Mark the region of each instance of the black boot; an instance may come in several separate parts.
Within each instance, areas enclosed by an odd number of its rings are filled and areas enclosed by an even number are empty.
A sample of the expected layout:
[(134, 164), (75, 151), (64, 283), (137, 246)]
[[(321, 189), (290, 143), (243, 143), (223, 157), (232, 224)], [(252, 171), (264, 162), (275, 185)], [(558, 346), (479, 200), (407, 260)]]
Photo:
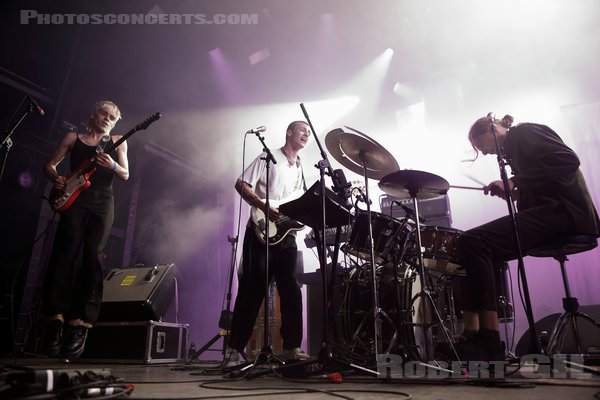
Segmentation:
[(464, 330), (451, 344), (447, 342), (441, 342), (437, 343), (434, 350), (435, 352), (435, 358), (448, 361), (456, 360), (456, 355), (453, 351), (458, 351), (459, 347), (456, 346), (461, 346), (465, 343), (475, 341), (478, 333), (477, 331)]
[(46, 324), (46, 329), (45, 331), (42, 349), (43, 353), (49, 357), (56, 357), (59, 355), (62, 343), (63, 321), (55, 319)]
[(77, 358), (83, 353), (85, 345), (87, 334), (88, 328), (81, 326), (70, 326), (69, 332), (66, 340), (63, 347), (62, 351), (62, 355), (67, 358)]
[(500, 361), (505, 360), (505, 343), (500, 340), (500, 336), (498, 331), (487, 329), (480, 329), (478, 334), (481, 341), (485, 347), (488, 353), (488, 361)]

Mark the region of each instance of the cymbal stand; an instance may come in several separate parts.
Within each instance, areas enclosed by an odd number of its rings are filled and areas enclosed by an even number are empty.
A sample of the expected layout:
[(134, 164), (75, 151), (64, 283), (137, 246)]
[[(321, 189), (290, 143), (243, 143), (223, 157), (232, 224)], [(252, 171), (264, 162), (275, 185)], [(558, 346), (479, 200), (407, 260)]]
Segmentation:
[[(419, 213), (417, 195), (419, 191), (418, 188), (412, 187), (407, 187), (408, 190), (413, 202), (415, 217), (417, 239), (418, 263), (418, 272), (421, 282), (421, 287), (420, 292), (415, 295), (411, 302), (411, 307), (419, 296), (424, 299), (422, 301), (428, 301), (437, 320), (436, 323), (440, 324), (441, 330), (448, 341), (457, 359), (459, 359), (450, 337), (443, 323), (443, 320), (436, 305), (431, 296), (430, 292), (426, 290), (428, 283), (426, 269), (425, 270), (422, 242), (420, 228), (420, 222), (418, 217)], [(424, 342), (425, 346), (424, 353), (426, 357), (433, 359), (433, 344), (426, 331), (429, 328), (427, 323), (422, 324), (423, 333), (425, 340)], [(426, 366), (430, 365), (421, 363), (422, 365)], [(428, 325), (432, 325), (435, 323), (431, 323)]]
[(379, 298), (374, 250), (374, 245), (372, 225), (372, 217), (370, 203), (367, 169), (367, 161), (363, 154), (359, 154), (359, 157), (362, 162), (365, 187), (365, 200), (367, 211), (368, 230), (371, 270), (371, 274), (373, 310), (373, 322), (374, 336), (373, 349), (375, 353), (375, 362), (377, 363), (379, 354), (381, 354), (382, 347), (381, 344), (382, 339), (381, 330), (381, 320), (380, 318), (382, 311), (379, 306)]

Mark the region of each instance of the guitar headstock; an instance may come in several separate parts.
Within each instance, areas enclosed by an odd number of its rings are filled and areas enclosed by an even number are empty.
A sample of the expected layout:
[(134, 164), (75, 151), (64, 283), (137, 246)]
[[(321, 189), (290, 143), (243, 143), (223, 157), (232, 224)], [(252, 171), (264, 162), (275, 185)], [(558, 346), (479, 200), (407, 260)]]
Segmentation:
[(150, 125), (157, 120), (161, 118), (161, 113), (157, 112), (138, 124), (134, 129), (135, 131), (147, 129), (149, 125)]

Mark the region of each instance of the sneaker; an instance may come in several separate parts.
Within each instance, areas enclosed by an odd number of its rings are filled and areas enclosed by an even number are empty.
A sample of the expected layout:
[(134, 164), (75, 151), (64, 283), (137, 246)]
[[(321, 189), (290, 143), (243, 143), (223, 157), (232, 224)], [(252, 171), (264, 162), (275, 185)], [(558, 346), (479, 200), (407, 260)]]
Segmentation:
[(228, 346), (227, 345), (225, 352), (223, 361), (224, 365), (229, 366), (234, 366), (239, 364), (240, 360), (240, 355), (238, 351), (238, 350), (232, 348)]
[(294, 348), (290, 349), (285, 349), (279, 354), (279, 358), (280, 357), (287, 361), (296, 360), (306, 360), (310, 358), (310, 356), (299, 347)]

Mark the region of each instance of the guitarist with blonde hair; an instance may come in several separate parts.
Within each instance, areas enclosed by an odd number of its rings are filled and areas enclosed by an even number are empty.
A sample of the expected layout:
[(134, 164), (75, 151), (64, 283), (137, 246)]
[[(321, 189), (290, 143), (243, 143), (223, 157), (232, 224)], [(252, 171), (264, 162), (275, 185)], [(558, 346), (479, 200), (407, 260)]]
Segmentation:
[[(269, 226), (269, 276), (276, 282), (281, 304), (281, 333), (284, 351), (281, 356), (288, 359), (301, 359), (308, 358), (307, 354), (300, 349), (303, 331), (302, 318), (302, 295), (294, 274), (297, 256), (297, 249), (295, 231), (303, 226), (288, 219), (277, 211), (275, 206), (300, 196), (303, 192), (304, 182), (299, 152), (307, 143), (311, 134), (310, 128), (305, 121), (294, 121), (287, 127), (285, 145), (272, 153), (277, 163), (269, 166), (269, 201), (271, 205), (269, 219), (274, 223)], [(258, 313), (265, 294), (265, 255), (264, 232), (265, 199), (267, 189), (265, 153), (263, 151), (246, 169), (235, 185), (237, 191), (247, 203), (252, 206), (252, 212), (244, 237), (242, 263), (242, 274), (235, 303), (231, 329), (230, 348), (242, 352), (251, 336)]]
[[(124, 140), (111, 154), (103, 151), (107, 144), (118, 141), (120, 136), (111, 136), (110, 133), (121, 116), (119, 108), (112, 101), (99, 101), (93, 107), (86, 125), (86, 132), (69, 131), (65, 134), (45, 168), (46, 175), (53, 183), (53, 191), (63, 194), (61, 198), (73, 197), (58, 209), (61, 213), (45, 278), (42, 312), (47, 319), (47, 327), (42, 350), (50, 357), (62, 356), (68, 358), (77, 358), (83, 352), (88, 329), (92, 327), (97, 318), (102, 300), (103, 282), (99, 255), (107, 240), (114, 218), (114, 205), (112, 183), (114, 175), (125, 182), (129, 177), (129, 168), (127, 154), (127, 144)], [(83, 190), (76, 190), (76, 196), (67, 188), (75, 173), (84, 165), (88, 165), (89, 179)], [(60, 174), (56, 167), (68, 157), (71, 173), (66, 176)], [(65, 334), (63, 339), (63, 326)]]

